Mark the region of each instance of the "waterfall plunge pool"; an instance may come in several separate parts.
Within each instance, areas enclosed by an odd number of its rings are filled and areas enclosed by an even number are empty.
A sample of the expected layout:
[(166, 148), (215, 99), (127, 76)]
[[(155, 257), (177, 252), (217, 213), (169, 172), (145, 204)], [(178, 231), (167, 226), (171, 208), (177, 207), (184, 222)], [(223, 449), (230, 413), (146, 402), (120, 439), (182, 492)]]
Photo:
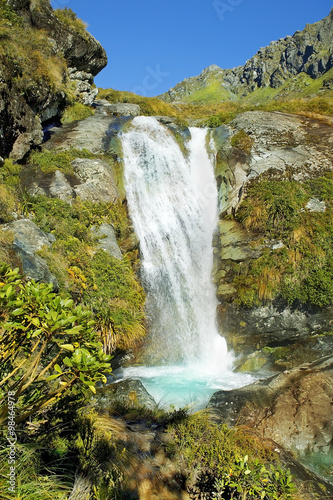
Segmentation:
[(152, 396), (159, 407), (167, 409), (174, 406), (177, 409), (188, 406), (193, 410), (199, 410), (206, 407), (210, 398), (216, 391), (236, 389), (252, 383), (259, 378), (258, 374), (254, 375), (246, 373), (238, 373), (227, 370), (219, 373), (212, 372), (208, 367), (194, 364), (183, 366), (178, 365), (160, 366), (136, 366), (117, 369), (114, 373), (116, 379), (115, 383), (128, 379), (139, 380), (143, 385), (149, 394)]
[(173, 406), (177, 408), (192, 405), (197, 409), (205, 406), (213, 393), (219, 390), (231, 390), (254, 382), (254, 376), (232, 372), (232, 356), (228, 353), (225, 340), (219, 335), (216, 323), (217, 292), (212, 281), (213, 259), (213, 236), (218, 224), (218, 192), (214, 168), (215, 160), (214, 145), (210, 139), (208, 130), (190, 127), (182, 150), (172, 132), (153, 117), (135, 117), (121, 135), (124, 163), (124, 178), (129, 211), (140, 245), (141, 266), (140, 271), (141, 279), (147, 295), (146, 311), (149, 322), (147, 347), (161, 366), (137, 366), (120, 369), (115, 372), (118, 381), (126, 379), (138, 379), (156, 402), (163, 407)]

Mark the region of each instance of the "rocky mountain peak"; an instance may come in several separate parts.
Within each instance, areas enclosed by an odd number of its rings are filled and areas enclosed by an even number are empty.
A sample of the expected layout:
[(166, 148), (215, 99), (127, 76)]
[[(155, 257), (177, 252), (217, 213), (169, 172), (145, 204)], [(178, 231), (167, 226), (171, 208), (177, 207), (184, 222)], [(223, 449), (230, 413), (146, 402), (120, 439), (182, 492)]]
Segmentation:
[(272, 41), (267, 47), (260, 48), (255, 55), (242, 66), (230, 69), (223, 70), (216, 65), (212, 65), (205, 69), (199, 76), (188, 78), (174, 87), (159, 97), (169, 102), (191, 102), (191, 96), (212, 83), (202, 78), (214, 72), (216, 78), (222, 87), (228, 89), (229, 93), (225, 93), (223, 100), (228, 100), (238, 96), (244, 96), (259, 88), (271, 87), (278, 88), (289, 78), (302, 72), (314, 79), (320, 76), (333, 67), (333, 8), (329, 15), (320, 21), (312, 24), (307, 24), (302, 31), (296, 31), (293, 36), (287, 36), (276, 41)]

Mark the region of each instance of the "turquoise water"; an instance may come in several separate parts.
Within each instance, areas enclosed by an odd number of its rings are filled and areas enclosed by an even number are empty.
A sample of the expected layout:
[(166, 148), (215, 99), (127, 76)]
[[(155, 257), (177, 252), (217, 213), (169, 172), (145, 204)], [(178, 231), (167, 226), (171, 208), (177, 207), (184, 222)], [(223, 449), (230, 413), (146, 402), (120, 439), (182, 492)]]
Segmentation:
[(195, 365), (191, 366), (143, 366), (133, 367), (117, 370), (116, 375), (118, 380), (129, 379), (136, 379), (141, 381), (145, 388), (159, 406), (165, 408), (173, 405), (176, 409), (189, 405), (196, 410), (204, 408), (208, 402), (213, 393), (219, 390), (232, 390), (250, 384), (256, 380), (254, 376), (249, 374), (235, 373), (229, 371), (225, 371), (220, 373), (211, 373), (207, 367), (204, 368)]

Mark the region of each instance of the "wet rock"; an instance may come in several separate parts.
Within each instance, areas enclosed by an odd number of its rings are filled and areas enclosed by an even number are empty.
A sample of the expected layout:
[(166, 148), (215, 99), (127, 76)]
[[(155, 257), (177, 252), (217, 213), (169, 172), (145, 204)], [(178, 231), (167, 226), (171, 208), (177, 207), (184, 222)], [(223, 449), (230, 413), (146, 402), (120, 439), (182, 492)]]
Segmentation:
[(322, 334), (331, 330), (331, 326), (333, 313), (333, 308), (329, 307), (321, 310), (313, 310), (309, 308), (292, 308), (284, 303), (275, 302), (271, 304), (253, 308), (239, 307), (234, 303), (228, 304), (224, 306), (220, 305), (219, 317), (219, 321), (222, 332), (228, 343), (229, 347), (233, 349), (238, 354), (248, 354), (266, 346), (272, 347), (283, 346), (293, 343), (300, 340), (304, 341), (314, 335)]
[[(106, 137), (108, 133), (114, 126), (118, 132), (121, 126), (121, 119), (114, 117), (108, 115), (107, 111), (108, 107), (104, 104), (100, 104), (95, 107), (95, 115), (89, 117), (84, 120), (66, 125), (59, 128), (53, 128), (51, 131), (51, 138), (42, 146), (46, 149), (51, 150), (57, 149), (64, 150), (72, 148), (79, 149), (86, 149), (96, 154), (103, 153), (108, 150), (109, 142)], [(126, 119), (123, 120), (126, 124)]]
[[(281, 113), (271, 113), (255, 111), (240, 114), (229, 126), (230, 135), (242, 130), (253, 140), (251, 154), (244, 154), (231, 146), (230, 137), (225, 134), (224, 128), (217, 134), (219, 149), (217, 155), (217, 179), (219, 191), (219, 206), (221, 219), (227, 214), (235, 215), (249, 188), (259, 177), (270, 180), (293, 179), (297, 181), (304, 181), (315, 178), (332, 169), (333, 159), (333, 139), (332, 118), (319, 120)], [(217, 296), (220, 303), (218, 314), (221, 330), (230, 347), (235, 349), (237, 354), (249, 354), (265, 346), (274, 347), (292, 343), (300, 339), (306, 339), (313, 335), (330, 331), (333, 318), (333, 308), (329, 307), (322, 310), (296, 305), (292, 308), (284, 301), (268, 302), (260, 307), (255, 305), (250, 308), (238, 306), (234, 281), (239, 270), (247, 269), (252, 261), (259, 258), (266, 249), (279, 250), (285, 246), (281, 240), (266, 240), (260, 234), (247, 231), (233, 220), (222, 219), (219, 223), (219, 230), (214, 239), (214, 280), (217, 286)], [(314, 198), (308, 202), (307, 209), (311, 211), (326, 211), (325, 203)]]

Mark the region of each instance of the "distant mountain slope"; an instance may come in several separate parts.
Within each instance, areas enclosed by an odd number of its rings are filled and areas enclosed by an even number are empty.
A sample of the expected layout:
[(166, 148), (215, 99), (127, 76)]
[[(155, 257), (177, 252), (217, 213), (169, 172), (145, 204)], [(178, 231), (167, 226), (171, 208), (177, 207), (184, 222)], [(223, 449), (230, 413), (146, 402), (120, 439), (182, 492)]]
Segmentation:
[(272, 41), (269, 46), (262, 48), (243, 66), (224, 70), (215, 65), (210, 66), (202, 71), (200, 75), (186, 79), (158, 97), (168, 102), (203, 103), (235, 100), (245, 96), (257, 90), (266, 88), (277, 89), (296, 75), (303, 73), (305, 78), (304, 86), (309, 85), (309, 78), (316, 79), (321, 76), (333, 67), (333, 8), (329, 15), (320, 21), (313, 24), (307, 24), (303, 31), (296, 31), (293, 36), (287, 36), (277, 41)]

